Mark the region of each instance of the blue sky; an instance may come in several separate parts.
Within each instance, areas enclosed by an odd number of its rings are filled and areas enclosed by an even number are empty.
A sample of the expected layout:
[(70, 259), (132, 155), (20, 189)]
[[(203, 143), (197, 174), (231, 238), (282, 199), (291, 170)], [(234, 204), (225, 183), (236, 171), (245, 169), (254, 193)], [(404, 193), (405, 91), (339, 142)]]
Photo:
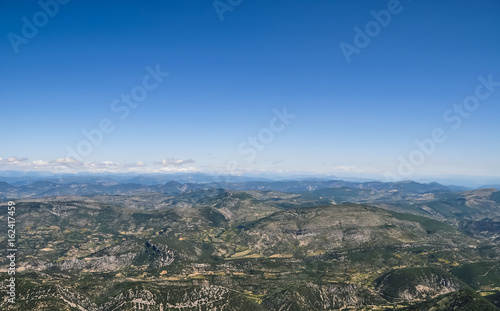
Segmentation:
[[(38, 1), (6, 2), (1, 3), (0, 29), (3, 36), (0, 45), (2, 127), (0, 131), (0, 169), (100, 171), (227, 171), (229, 162), (233, 173), (264, 172), (330, 174), (360, 176), (390, 175), (404, 179), (422, 176), (500, 176), (498, 133), (500, 129), (500, 86), (481, 90), (488, 95), (456, 129), (442, 118), (445, 112), (474, 94), (482, 78), (500, 82), (500, 1), (366, 1), (219, 1), (232, 9), (224, 12), (222, 21), (212, 1), (109, 1), (93, 2), (73, 0), (59, 6), (58, 11), (41, 26), (36, 34), (13, 47), (12, 34), (21, 36), (25, 20), (32, 21), (42, 9)], [(169, 73), (123, 120), (110, 104), (143, 83), (148, 67)], [(388, 6), (395, 6), (389, 22), (371, 37), (369, 44), (351, 55), (348, 63), (340, 47), (342, 42), (355, 47), (355, 26), (366, 33), (366, 24), (377, 22), (370, 11), (388, 10)], [(104, 133), (100, 142), (92, 145), (91, 152), (69, 159), (68, 150), (90, 142), (81, 132), (98, 128), (102, 119), (109, 119), (114, 127), (112, 133)], [(435, 128), (441, 128), (447, 138), (427, 154), (414, 141), (430, 139)], [(278, 120), (280, 131), (270, 130), (270, 123), (283, 108), (295, 117), (286, 124)], [(265, 139), (252, 146), (250, 137), (260, 137)]]

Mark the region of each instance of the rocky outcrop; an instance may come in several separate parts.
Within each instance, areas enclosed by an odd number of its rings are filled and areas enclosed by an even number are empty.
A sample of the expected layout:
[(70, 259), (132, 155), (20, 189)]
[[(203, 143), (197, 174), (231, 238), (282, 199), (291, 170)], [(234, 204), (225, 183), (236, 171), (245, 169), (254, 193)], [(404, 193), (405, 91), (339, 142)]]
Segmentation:
[(308, 283), (301, 286), (275, 294), (264, 301), (262, 305), (268, 310), (288, 311), (295, 310), (313, 311), (318, 310), (335, 310), (349, 307), (354, 308), (374, 304), (380, 304), (385, 303), (383, 299), (373, 294), (367, 289), (357, 285), (341, 283), (337, 284), (318, 284)]
[(436, 296), (450, 293), (458, 290), (463, 287), (463, 284), (447, 272), (434, 268), (405, 268), (392, 271), (384, 275), (377, 279), (376, 284), (377, 289), (382, 296), (390, 300), (412, 301), (429, 299)]
[(62, 271), (68, 271), (83, 270), (91, 272), (95, 272), (112, 271), (124, 268), (129, 266), (137, 255), (137, 253), (128, 253), (117, 256), (110, 255), (112, 256), (105, 255), (101, 257), (89, 257), (82, 259), (75, 258), (64, 260), (60, 262), (49, 262), (38, 260), (30, 261), (22, 264), (22, 267), (27, 270), (40, 271), (55, 267), (56, 268)]

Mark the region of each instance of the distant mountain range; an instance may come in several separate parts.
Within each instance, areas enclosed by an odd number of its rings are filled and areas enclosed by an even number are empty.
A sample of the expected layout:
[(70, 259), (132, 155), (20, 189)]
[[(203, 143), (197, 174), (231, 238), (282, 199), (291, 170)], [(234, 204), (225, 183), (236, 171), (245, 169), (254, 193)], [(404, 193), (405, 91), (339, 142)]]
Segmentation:
[[(324, 181), (341, 180), (341, 181), (362, 183), (371, 182), (388, 182), (382, 177), (376, 178), (342, 177), (330, 175), (279, 175), (267, 174), (253, 175), (249, 174), (243, 175), (223, 175), (200, 173), (173, 173), (169, 174), (151, 173), (144, 174), (130, 173), (57, 173), (38, 171), (5, 171), (0, 171), (0, 182), (6, 182), (15, 185), (23, 185), (37, 181), (49, 181), (60, 184), (75, 183), (130, 183), (144, 185), (150, 185), (163, 184), (171, 181), (175, 181), (181, 183), (214, 183), (229, 182), (227, 183), (258, 181), (270, 182), (283, 181)], [(439, 179), (442, 185), (457, 185), (463, 189), (496, 188), (500, 190), (500, 178), (494, 179), (479, 178), (487, 182), (480, 183), (474, 178), (468, 179), (465, 177), (444, 177)], [(424, 179), (416, 181), (423, 184), (432, 183), (437, 179)]]
[(377, 181), (357, 182), (338, 180), (269, 181), (212, 182), (204, 183), (183, 183), (176, 181), (170, 181), (160, 184), (154, 184), (151, 179), (137, 177), (126, 182), (110, 181), (96, 181), (97, 177), (92, 176), (75, 181), (69, 179), (57, 180), (51, 179), (15, 181), (8, 182), (0, 181), (0, 198), (21, 198), (63, 195), (128, 195), (154, 192), (168, 194), (176, 194), (188, 191), (204, 189), (251, 190), (269, 191), (292, 192), (312, 191), (330, 188), (371, 189), (378, 191), (397, 191), (412, 194), (420, 194), (432, 192), (448, 192), (469, 190), (468, 188), (456, 186), (446, 186), (436, 183), (425, 184), (408, 181), (386, 183)]

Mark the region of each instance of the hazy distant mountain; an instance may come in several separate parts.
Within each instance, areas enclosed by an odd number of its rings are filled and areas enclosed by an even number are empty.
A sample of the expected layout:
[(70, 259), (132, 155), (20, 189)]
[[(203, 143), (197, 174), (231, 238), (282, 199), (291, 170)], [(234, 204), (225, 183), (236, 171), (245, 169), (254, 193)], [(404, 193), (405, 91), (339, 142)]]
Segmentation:
[(494, 184), (490, 185), (485, 185), (478, 188), (494, 188), (498, 190), (500, 190), (500, 184)]
[(61, 195), (133, 194), (154, 192), (169, 193), (173, 194), (191, 190), (219, 188), (233, 190), (250, 190), (271, 191), (290, 192), (311, 191), (328, 188), (372, 189), (382, 191), (391, 190), (414, 194), (420, 194), (430, 192), (448, 192), (456, 190), (456, 188), (435, 183), (423, 184), (409, 181), (384, 183), (375, 181), (367, 182), (354, 182), (338, 180), (270, 181), (210, 182), (206, 183), (198, 182), (184, 182), (170, 179), (164, 176), (160, 178), (168, 180), (163, 183), (154, 183), (155, 179), (151, 177), (145, 177), (123, 178), (127, 181), (116, 181), (116, 176), (108, 181), (108, 177), (97, 177), (93, 175), (74, 180), (67, 178), (58, 181), (50, 178), (30, 180), (22, 182), (10, 183), (2, 182), (4, 187), (10, 187), (7, 192), (18, 198)]

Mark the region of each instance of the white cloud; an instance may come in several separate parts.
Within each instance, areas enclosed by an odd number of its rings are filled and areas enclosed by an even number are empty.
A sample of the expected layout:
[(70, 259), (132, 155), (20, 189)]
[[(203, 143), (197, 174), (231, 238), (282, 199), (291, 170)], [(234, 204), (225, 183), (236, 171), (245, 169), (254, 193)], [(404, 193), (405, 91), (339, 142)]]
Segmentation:
[(57, 159), (51, 162), (56, 163), (67, 164), (82, 163), (74, 159), (70, 158), (60, 158), (58, 159)]
[(172, 172), (187, 172), (196, 170), (193, 165), (195, 161), (191, 159), (184, 160), (168, 158), (154, 163), (154, 165), (148, 165), (145, 161), (140, 161), (133, 163), (122, 163), (110, 161), (94, 162), (81, 162), (72, 158), (59, 158), (51, 161), (43, 160), (38, 160), (30, 161), (26, 158), (20, 158), (12, 156), (7, 158), (0, 158), (0, 170), (39, 171), (37, 170), (50, 171), (56, 173), (64, 173), (87, 172), (99, 173), (103, 172), (118, 173), (135, 172), (139, 173)]
[(193, 164), (195, 163), (195, 161), (191, 159), (186, 159), (186, 160), (170, 158), (166, 158), (164, 159), (163, 159), (159, 162), (155, 162), (154, 165), (158, 167), (160, 172), (191, 172), (196, 170), (196, 168)]
[(167, 159), (162, 159), (161, 162), (155, 162), (154, 164), (163, 167), (161, 168), (171, 167), (175, 167), (182, 166), (195, 163), (195, 161), (191, 159), (183, 160), (182, 159), (166, 158)]
[(29, 160), (26, 158), (20, 158), (12, 156), (2, 161), (9, 164), (16, 165), (27, 164), (25, 163)]
[(37, 161), (33, 161), (32, 164), (37, 167), (46, 166), (50, 165), (50, 162), (41, 160), (35, 160)]

